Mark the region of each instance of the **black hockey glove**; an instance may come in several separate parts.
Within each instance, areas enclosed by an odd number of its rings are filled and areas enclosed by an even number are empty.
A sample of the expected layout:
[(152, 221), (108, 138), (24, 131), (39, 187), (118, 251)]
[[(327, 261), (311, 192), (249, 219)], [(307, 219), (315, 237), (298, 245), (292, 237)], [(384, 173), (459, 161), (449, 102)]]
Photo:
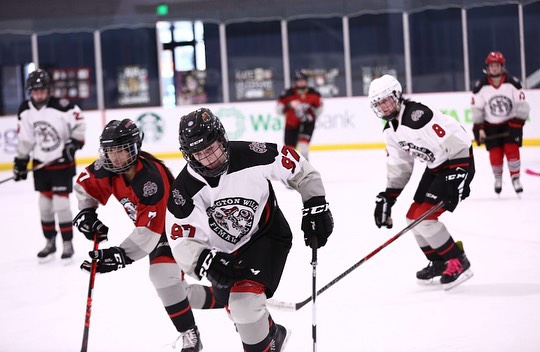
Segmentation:
[(69, 141), (65, 143), (62, 155), (63, 159), (64, 158), (65, 162), (71, 162), (75, 160), (75, 152), (83, 147), (84, 143), (75, 139), (70, 139)]
[[(97, 260), (96, 273), (106, 273), (117, 270), (123, 268), (127, 265), (133, 263), (133, 260), (126, 256), (124, 249), (120, 247), (110, 247), (110, 248), (94, 251), (90, 251), (89, 255), (93, 260)], [(91, 270), (92, 263), (86, 260), (81, 264), (81, 269), (90, 272)]]
[(73, 224), (88, 239), (92, 241), (94, 240), (94, 234), (96, 234), (98, 242), (103, 242), (101, 241), (107, 240), (108, 227), (103, 224), (98, 218), (95, 208), (85, 208), (78, 213), (74, 219)]
[(324, 196), (315, 196), (304, 203), (301, 227), (304, 234), (304, 239), (306, 246), (312, 247), (313, 239), (317, 239), (317, 249), (325, 245), (329, 236), (331, 235), (334, 225), (333, 217), (328, 204), (326, 201)]
[(394, 226), (391, 217), (391, 209), (393, 205), (397, 202), (395, 197), (391, 196), (386, 192), (381, 192), (377, 195), (376, 200), (376, 205), (374, 215), (375, 222), (378, 228), (385, 226), (390, 229)]
[(230, 287), (236, 282), (247, 278), (251, 273), (249, 269), (239, 260), (234, 255), (208, 249), (204, 249), (200, 255), (195, 269), (195, 273), (200, 279), (205, 277), (216, 287), (222, 289)]
[(443, 171), (442, 176), (444, 179), (446, 186), (446, 196), (444, 200), (445, 202), (445, 209), (451, 212), (455, 209), (457, 205), (463, 198), (463, 193), (468, 173), (467, 171), (461, 167), (457, 167)]
[(29, 158), (21, 158), (15, 157), (14, 162), (14, 166), (13, 170), (14, 176), (14, 181), (26, 180), (28, 172), (27, 167), (29, 162)]

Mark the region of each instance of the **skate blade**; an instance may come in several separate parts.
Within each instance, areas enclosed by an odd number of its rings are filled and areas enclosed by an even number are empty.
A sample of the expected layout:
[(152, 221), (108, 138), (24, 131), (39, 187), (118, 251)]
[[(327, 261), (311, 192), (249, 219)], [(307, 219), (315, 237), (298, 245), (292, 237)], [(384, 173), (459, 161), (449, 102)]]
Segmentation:
[(440, 276), (437, 276), (432, 279), (428, 280), (425, 280), (417, 279), (417, 283), (421, 286), (440, 286)]
[(471, 278), (474, 274), (471, 269), (468, 269), (460, 275), (458, 279), (450, 283), (442, 285), (444, 290), (449, 290), (457, 286)]
[(53, 259), (54, 261), (54, 254), (51, 254), (45, 257), (41, 258), (38, 257), (38, 263), (40, 264), (44, 264), (52, 261)]
[(285, 348), (292, 333), (292, 330), (286, 328), (286, 335), (281, 347), (281, 348), (279, 352), (281, 352), (285, 351)]
[(71, 265), (73, 262), (73, 258), (71, 257), (67, 258), (61, 258), (61, 263), (65, 266)]

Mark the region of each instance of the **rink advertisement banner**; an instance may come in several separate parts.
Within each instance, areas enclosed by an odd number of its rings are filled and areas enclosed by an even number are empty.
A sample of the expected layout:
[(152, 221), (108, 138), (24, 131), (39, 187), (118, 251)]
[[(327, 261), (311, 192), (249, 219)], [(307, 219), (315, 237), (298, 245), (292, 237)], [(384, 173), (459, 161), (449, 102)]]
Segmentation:
[[(365, 96), (351, 98), (325, 98), (322, 115), (318, 119), (312, 142), (313, 149), (345, 149), (375, 147), (382, 147), (384, 142), (382, 133), (383, 123), (373, 113)], [(76, 156), (87, 163), (97, 156), (99, 144), (99, 136), (105, 123), (113, 119), (132, 118), (144, 132), (143, 149), (164, 157), (179, 155), (178, 146), (178, 124), (180, 117), (199, 107), (195, 105), (187, 105), (174, 108), (151, 108), (117, 109), (104, 111), (85, 111), (84, 115), (87, 122), (86, 145)], [(224, 104), (206, 104), (222, 121), (231, 140), (250, 140), (283, 143), (284, 117), (276, 113), (276, 104), (273, 100), (264, 102), (248, 102)], [(469, 93), (431, 93), (407, 96), (412, 99), (441, 110), (460, 122), (470, 134), (473, 140)], [(0, 117), (0, 166), (4, 169), (11, 168), (16, 149), (17, 137), (17, 120), (15, 116)], [(540, 145), (540, 90), (531, 90), (527, 92), (527, 99), (531, 105), (530, 117), (524, 128), (524, 145)]]

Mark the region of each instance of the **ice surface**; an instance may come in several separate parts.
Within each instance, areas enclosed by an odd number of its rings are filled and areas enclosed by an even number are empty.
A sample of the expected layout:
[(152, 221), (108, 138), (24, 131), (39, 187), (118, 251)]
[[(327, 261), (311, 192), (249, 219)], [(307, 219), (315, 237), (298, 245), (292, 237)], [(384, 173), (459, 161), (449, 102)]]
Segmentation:
[[(486, 151), (476, 147), (477, 174), (472, 184), (472, 195), (451, 214), (445, 213), (441, 218), (455, 238), (463, 241), (475, 275), (468, 281), (449, 291), (417, 285), (414, 273), (428, 264), (409, 232), (373, 257), (318, 297), (316, 308), (318, 351), (346, 351), (393, 352), (400, 351), (477, 352), (540, 351), (540, 177), (522, 174), (524, 192), (520, 200), (513, 191), (506, 167), (500, 198), (493, 191), (493, 181)], [(37, 198), (31, 182), (9, 182), (0, 185), (1, 212), (0, 259), (0, 352), (38, 351), (43, 352), (79, 351), (81, 346), (89, 276), (78, 269), (93, 244), (76, 232), (74, 263), (64, 267), (59, 258), (46, 264), (38, 264), (36, 254), (44, 245), (40, 227)], [(311, 152), (311, 160), (323, 175), (331, 208), (335, 219), (335, 230), (327, 245), (319, 251), (317, 271), (318, 287), (322, 287), (406, 226), (404, 219), (423, 166), (418, 164), (412, 179), (393, 209), (394, 228), (381, 230), (375, 226), (372, 218), (375, 195), (385, 187), (385, 152), (381, 150)], [(148, 278), (148, 261), (144, 259), (120, 271), (96, 277), (90, 329), (89, 351), (129, 351), (133, 352), (172, 351), (170, 346), (177, 336)], [(276, 183), (275, 187), (279, 202), (296, 234), (280, 287), (273, 298), (298, 303), (311, 295), (311, 250), (304, 246), (300, 226), (301, 201), (298, 194)], [(242, 351), (242, 347), (233, 325), (222, 310), (204, 311), (195, 310), (195, 314), (206, 352)], [(312, 351), (312, 305), (308, 304), (297, 312), (271, 311), (275, 321), (293, 330), (286, 352)], [(100, 217), (111, 228), (109, 246), (119, 244), (133, 227), (117, 203), (113, 201), (100, 209)], [(540, 148), (522, 148), (522, 166), (540, 170)], [(184, 163), (178, 160), (166, 160), (175, 173)], [(10, 177), (10, 172), (1, 172), (0, 179)]]

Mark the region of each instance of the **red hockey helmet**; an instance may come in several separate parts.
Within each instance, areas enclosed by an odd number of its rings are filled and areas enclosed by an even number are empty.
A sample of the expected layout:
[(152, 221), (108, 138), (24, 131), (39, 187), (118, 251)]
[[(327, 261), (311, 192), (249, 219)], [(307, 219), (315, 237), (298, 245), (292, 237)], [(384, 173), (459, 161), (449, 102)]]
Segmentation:
[(502, 65), (504, 65), (506, 60), (505, 59), (502, 53), (497, 51), (491, 51), (487, 56), (485, 60), (486, 65), (488, 65), (491, 63), (498, 63)]

